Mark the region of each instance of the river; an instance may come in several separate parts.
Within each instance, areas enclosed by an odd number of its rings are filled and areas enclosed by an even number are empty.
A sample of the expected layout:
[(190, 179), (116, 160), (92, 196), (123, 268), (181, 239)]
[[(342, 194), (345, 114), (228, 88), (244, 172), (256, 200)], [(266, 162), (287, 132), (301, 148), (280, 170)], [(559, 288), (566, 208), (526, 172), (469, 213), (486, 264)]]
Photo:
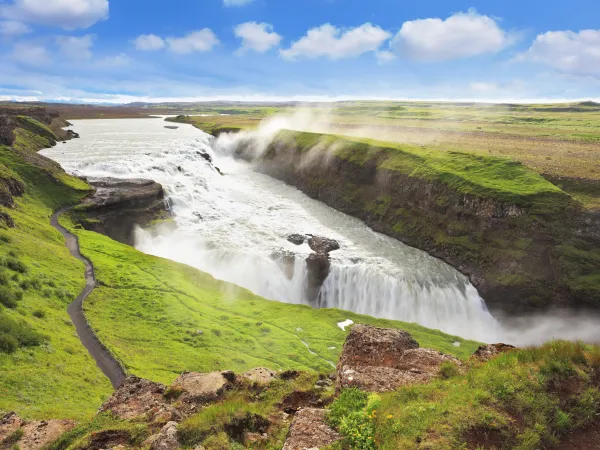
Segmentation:
[[(82, 137), (43, 151), (45, 155), (57, 161), (70, 173), (86, 176), (103, 176), (152, 179), (162, 184), (170, 201), (177, 228), (166, 230), (154, 237), (140, 229), (136, 234), (136, 248), (144, 252), (184, 263), (209, 273), (215, 277), (246, 288), (266, 298), (289, 303), (309, 303), (304, 294), (307, 275), (304, 259), (310, 252), (308, 245), (296, 246), (285, 239), (291, 233), (315, 234), (338, 240), (342, 248), (332, 253), (332, 269), (321, 290), (320, 306), (334, 307), (379, 317), (414, 322), (452, 334), (483, 341), (495, 341), (509, 336), (487, 310), (485, 304), (467, 278), (443, 262), (396, 240), (375, 232), (361, 222), (308, 197), (293, 187), (254, 171), (250, 164), (230, 158), (227, 151), (215, 152), (212, 137), (188, 125), (180, 125), (178, 129), (167, 129), (162, 119), (73, 120), (73, 127)], [(293, 272), (288, 274), (275, 255), (290, 251), (297, 254)], [(198, 153), (209, 152), (222, 175)]]

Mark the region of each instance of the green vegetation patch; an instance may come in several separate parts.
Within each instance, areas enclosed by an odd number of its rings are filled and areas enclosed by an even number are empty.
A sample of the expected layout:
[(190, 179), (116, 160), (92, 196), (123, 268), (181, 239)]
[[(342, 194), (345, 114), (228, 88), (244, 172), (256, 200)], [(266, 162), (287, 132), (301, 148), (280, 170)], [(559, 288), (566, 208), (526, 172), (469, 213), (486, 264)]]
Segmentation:
[(111, 386), (79, 341), (67, 312), (68, 305), (84, 287), (83, 265), (69, 254), (62, 237), (49, 223), (52, 212), (59, 207), (78, 202), (90, 190), (86, 183), (71, 177), (57, 169), (55, 164), (35, 153), (39, 149), (36, 143), (33, 148), (24, 147), (17, 151), (0, 145), (0, 163), (24, 184), (24, 195), (15, 199), (15, 207), (11, 209), (0, 208), (1, 212), (10, 214), (15, 224), (14, 228), (5, 227), (0, 230), (0, 296), (3, 304), (0, 308), (0, 372), (0, 411), (15, 411), (23, 417), (40, 419), (55, 418), (68, 418), (81, 419), (91, 417), (111, 391)]
[(381, 394), (380, 400), (353, 390), (343, 393), (331, 406), (330, 420), (346, 437), (352, 448), (374, 448), (367, 438), (372, 435), (375, 447), (381, 449), (414, 448), (456, 449), (463, 448), (487, 448), (531, 450), (550, 447), (558, 442), (561, 436), (594, 420), (600, 410), (600, 347), (593, 347), (574, 342), (551, 342), (541, 347), (510, 352), (484, 363), (470, 360), (465, 375), (451, 372), (427, 384), (404, 387), (395, 392)]
[(375, 163), (378, 168), (397, 171), (409, 176), (434, 181), (442, 182), (458, 192), (484, 198), (489, 198), (517, 205), (530, 206), (536, 203), (567, 203), (570, 199), (561, 189), (546, 180), (536, 172), (518, 162), (503, 158), (491, 157), (458, 152), (444, 152), (403, 144), (382, 142), (363, 138), (355, 138), (285, 130), (278, 134), (275, 142), (289, 142), (299, 151), (305, 152), (316, 148), (325, 151), (330, 151), (338, 156), (360, 165)]
[[(77, 229), (82, 251), (94, 264), (99, 285), (85, 302), (86, 315), (102, 341), (123, 364), (131, 374), (169, 384), (183, 371), (209, 372), (216, 370), (231, 370), (240, 372), (256, 367), (287, 370), (292, 369), (325, 372), (333, 371), (347, 333), (336, 324), (349, 318), (355, 322), (407, 330), (423, 345), (466, 359), (477, 347), (477, 343), (412, 324), (374, 318), (334, 309), (317, 310), (308, 306), (287, 304), (263, 299), (243, 289), (215, 279), (209, 275), (185, 265), (148, 255), (98, 234)], [(62, 224), (71, 227), (66, 217)], [(452, 344), (457, 341), (462, 343), (459, 348)]]

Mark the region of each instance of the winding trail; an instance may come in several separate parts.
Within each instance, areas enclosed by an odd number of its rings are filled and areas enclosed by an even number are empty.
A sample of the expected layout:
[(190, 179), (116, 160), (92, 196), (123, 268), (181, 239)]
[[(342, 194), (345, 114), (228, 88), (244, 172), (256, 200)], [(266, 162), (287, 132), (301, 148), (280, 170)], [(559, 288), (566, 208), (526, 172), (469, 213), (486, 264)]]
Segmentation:
[(59, 216), (71, 208), (67, 206), (57, 211), (52, 215), (50, 224), (62, 234), (65, 239), (65, 243), (70, 252), (70, 254), (81, 261), (85, 264), (85, 276), (86, 284), (84, 289), (68, 307), (68, 313), (74, 325), (81, 342), (95, 360), (97, 365), (101, 370), (109, 379), (114, 389), (117, 388), (127, 376), (122, 367), (109, 351), (100, 341), (90, 326), (85, 316), (83, 309), (83, 302), (97, 285), (92, 262), (80, 253), (78, 238), (59, 224)]

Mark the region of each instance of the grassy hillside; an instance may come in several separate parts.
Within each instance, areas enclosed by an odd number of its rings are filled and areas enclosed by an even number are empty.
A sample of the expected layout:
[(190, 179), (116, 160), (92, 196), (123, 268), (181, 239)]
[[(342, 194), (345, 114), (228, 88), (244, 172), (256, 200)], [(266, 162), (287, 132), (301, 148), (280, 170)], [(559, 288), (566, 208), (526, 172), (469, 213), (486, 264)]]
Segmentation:
[[(16, 339), (18, 345), (0, 344), (0, 411), (15, 410), (26, 417), (45, 418), (52, 417), (81, 418), (91, 416), (97, 407), (110, 392), (110, 385), (81, 344), (67, 313), (67, 306), (84, 286), (83, 265), (69, 255), (61, 235), (50, 226), (49, 219), (54, 210), (64, 205), (76, 203), (89, 191), (86, 184), (55, 169), (53, 164), (33, 152), (41, 147), (34, 145), (26, 149), (21, 139), (16, 149), (0, 145), (0, 166), (3, 170), (0, 176), (5, 181), (9, 173), (20, 180), (24, 187), (24, 195), (14, 197), (14, 208), (1, 207), (3, 213), (10, 215), (16, 226), (10, 227), (5, 224), (0, 231), (0, 276), (2, 305), (0, 309), (0, 343), (7, 334)], [(30, 141), (45, 146), (50, 142), (36, 136)]]
[[(102, 340), (132, 374), (169, 384), (183, 371), (244, 370), (260, 366), (275, 369), (297, 369), (330, 372), (337, 361), (346, 334), (336, 324), (349, 318), (356, 322), (406, 329), (424, 346), (432, 347), (465, 358), (471, 354), (478, 344), (413, 324), (371, 318), (344, 311), (327, 309), (316, 310), (307, 306), (286, 304), (263, 299), (245, 290), (221, 281), (188, 266), (144, 254), (101, 235), (77, 229), (83, 253), (93, 261), (100, 285), (86, 302), (86, 315)], [(458, 340), (460, 347), (452, 345)]]

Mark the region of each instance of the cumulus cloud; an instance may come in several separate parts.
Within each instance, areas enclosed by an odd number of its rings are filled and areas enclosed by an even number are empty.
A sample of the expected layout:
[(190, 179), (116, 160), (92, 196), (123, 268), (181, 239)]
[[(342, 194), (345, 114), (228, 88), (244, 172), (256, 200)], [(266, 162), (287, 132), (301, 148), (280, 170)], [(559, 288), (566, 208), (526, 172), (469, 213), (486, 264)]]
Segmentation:
[(12, 59), (22, 64), (32, 66), (42, 66), (50, 64), (50, 59), (46, 50), (43, 46), (36, 44), (22, 42), (15, 44), (12, 54)]
[(180, 54), (186, 54), (194, 52), (206, 52), (211, 50), (215, 45), (219, 44), (219, 40), (213, 32), (207, 28), (201, 30), (192, 32), (180, 38), (176, 38), (172, 37), (166, 38), (166, 42), (170, 51)]
[(465, 13), (457, 13), (444, 20), (437, 18), (422, 19), (404, 22), (400, 30), (391, 42), (391, 48), (402, 55), (414, 60), (425, 61), (437, 61), (466, 58), (488, 53), (494, 53), (500, 51), (513, 41), (513, 37), (503, 30), (494, 19), (478, 13), (472, 9)]
[(0, 21), (0, 35), (7, 37), (13, 37), (22, 35), (31, 32), (31, 28), (19, 21), (7, 20), (9, 21)]
[(139, 35), (133, 42), (137, 50), (144, 51), (153, 51), (163, 49), (166, 45), (165, 41), (160, 37), (153, 34)]
[(8, 19), (69, 29), (87, 28), (97, 22), (108, 18), (109, 12), (109, 4), (108, 0), (14, 0), (11, 4), (0, 5), (0, 16)]
[(359, 27), (347, 29), (338, 28), (330, 24), (326, 24), (309, 30), (306, 35), (299, 40), (293, 43), (289, 49), (280, 51), (283, 58), (290, 59), (294, 59), (298, 57), (302, 57), (313, 58), (323, 56), (333, 59), (338, 59), (351, 57), (360, 55), (364, 53), (377, 50), (383, 42), (391, 37), (390, 33), (380, 28), (369, 23), (365, 23)]
[(550, 66), (564, 73), (588, 76), (600, 76), (600, 30), (593, 30), (589, 29), (577, 32), (569, 31), (551, 31), (538, 35), (529, 49), (517, 57), (518, 60), (525, 60)]
[(234, 32), (237, 37), (242, 39), (242, 44), (239, 50), (240, 54), (248, 50), (253, 50), (260, 53), (266, 52), (273, 47), (278, 46), (282, 38), (279, 34), (273, 31), (273, 26), (267, 23), (247, 22), (235, 27)]
[(387, 50), (382, 50), (384, 51), (377, 51), (375, 55), (377, 59), (380, 64), (384, 64), (392, 61), (396, 59), (396, 55), (392, 52)]
[(224, 6), (228, 7), (235, 6), (241, 6), (252, 3), (255, 0), (223, 0)]
[(55, 39), (61, 53), (70, 59), (77, 60), (88, 60), (92, 58), (92, 53), (91, 48), (93, 45), (94, 37), (92, 34), (79, 37), (75, 36), (60, 36)]

